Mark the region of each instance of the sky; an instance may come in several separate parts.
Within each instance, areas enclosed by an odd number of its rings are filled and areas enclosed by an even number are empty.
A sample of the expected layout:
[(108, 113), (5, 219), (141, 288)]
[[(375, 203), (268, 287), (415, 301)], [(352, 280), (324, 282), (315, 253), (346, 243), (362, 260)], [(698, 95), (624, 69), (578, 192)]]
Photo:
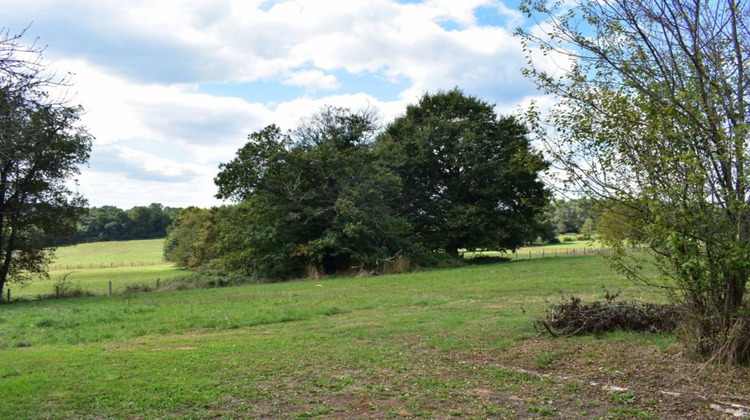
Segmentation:
[(299, 121), (328, 105), (352, 108), (376, 107), (386, 125), (424, 94), (457, 87), (494, 105), (501, 116), (513, 113), (541, 94), (519, 72), (526, 62), (519, 38), (512, 36), (516, 26), (528, 26), (515, 0), (27, 0), (0, 0), (0, 27), (16, 34), (28, 27), (23, 40), (45, 45), (44, 60), (59, 74), (72, 73), (68, 97), (86, 110), (81, 121), (95, 138), (88, 166), (81, 167), (77, 188), (93, 206), (113, 205), (124, 209), (154, 203), (175, 207), (220, 205), (213, 181), (220, 163), (232, 160), (237, 150), (246, 143), (248, 134), (274, 123), (285, 130), (294, 129)]

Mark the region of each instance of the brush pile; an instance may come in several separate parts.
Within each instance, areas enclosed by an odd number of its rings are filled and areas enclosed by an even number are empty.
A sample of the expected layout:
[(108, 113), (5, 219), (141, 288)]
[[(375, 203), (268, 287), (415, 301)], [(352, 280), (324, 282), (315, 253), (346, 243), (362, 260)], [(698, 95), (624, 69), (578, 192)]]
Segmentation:
[(596, 334), (616, 330), (660, 333), (674, 330), (683, 316), (683, 312), (680, 307), (674, 305), (656, 304), (636, 301), (614, 302), (620, 293), (612, 294), (605, 292), (605, 301), (596, 301), (585, 303), (578, 297), (572, 296), (558, 304), (551, 304), (547, 309), (545, 318), (537, 321), (537, 327), (541, 334), (545, 331), (554, 336), (565, 335), (580, 335), (592, 333)]

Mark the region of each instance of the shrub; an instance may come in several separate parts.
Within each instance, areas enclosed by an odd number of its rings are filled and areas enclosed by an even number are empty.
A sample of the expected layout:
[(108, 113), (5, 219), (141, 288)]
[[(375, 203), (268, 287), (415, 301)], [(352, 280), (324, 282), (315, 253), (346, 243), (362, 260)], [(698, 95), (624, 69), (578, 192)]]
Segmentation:
[(61, 276), (59, 276), (53, 286), (54, 294), (49, 297), (56, 298), (81, 297), (91, 296), (95, 295), (91, 292), (83, 289), (79, 283), (73, 284), (70, 279), (71, 271)]
[(468, 258), (463, 261), (469, 265), (478, 265), (493, 264), (510, 261), (510, 258), (506, 257), (498, 256), (480, 255), (472, 258)]
[(148, 293), (154, 291), (153, 287), (145, 283), (134, 283), (126, 285), (123, 294)]
[(239, 273), (208, 270), (204, 270), (186, 275), (175, 277), (164, 282), (163, 288), (169, 290), (182, 290), (198, 288), (213, 288), (235, 286), (259, 282)]

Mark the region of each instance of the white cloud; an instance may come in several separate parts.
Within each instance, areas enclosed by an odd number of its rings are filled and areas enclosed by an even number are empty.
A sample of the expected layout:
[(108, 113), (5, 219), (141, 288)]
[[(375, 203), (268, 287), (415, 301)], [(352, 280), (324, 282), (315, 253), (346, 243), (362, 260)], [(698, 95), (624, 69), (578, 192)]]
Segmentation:
[[(368, 105), (379, 109), (387, 123), (427, 91), (458, 87), (498, 105), (498, 109), (511, 109), (536, 91), (518, 72), (525, 62), (520, 45), (508, 29), (520, 23), (520, 15), (496, 0), (426, 0), (420, 3), (399, 3), (393, 0), (283, 0), (272, 2), (257, 0), (166, 0), (162, 1), (76, 0), (0, 0), (9, 25), (25, 26), (34, 21), (29, 33), (50, 44), (46, 54), (60, 71), (74, 71), (73, 101), (86, 107), (84, 122), (96, 138), (91, 167), (80, 176), (81, 189), (97, 204), (122, 204), (127, 196), (134, 206), (153, 202), (207, 205), (215, 202), (212, 180), (219, 163), (230, 160), (249, 134), (272, 122), (287, 130), (295, 127), (300, 119), (328, 104), (356, 109)], [(478, 24), (477, 13), (479, 7), (497, 11), (497, 25)], [(211, 93), (205, 85), (239, 86), (236, 92)], [(392, 82), (396, 93), (384, 99), (382, 87)]]
[(323, 71), (315, 70), (305, 70), (292, 73), (283, 83), (286, 85), (302, 87), (306, 88), (308, 92), (315, 92), (319, 90), (335, 90), (341, 87), (335, 76), (321, 72)]
[(118, 148), (120, 159), (135, 171), (146, 173), (144, 178), (150, 178), (149, 174), (172, 178), (192, 178), (198, 175), (206, 175), (205, 167), (189, 162), (178, 162), (172, 159), (156, 156), (143, 151), (122, 146)]
[(113, 205), (125, 209), (140, 205), (147, 205), (155, 202), (174, 207), (185, 207), (193, 205), (208, 207), (221, 204), (213, 197), (216, 192), (212, 177), (197, 178), (181, 183), (175, 183), (136, 179), (119, 173), (92, 171), (86, 171), (79, 176), (79, 191), (88, 199), (91, 206)]
[(347, 94), (323, 97), (325, 98), (316, 99), (306, 96), (280, 104), (274, 109), (275, 123), (284, 130), (292, 129), (297, 126), (302, 118), (309, 116), (324, 107), (328, 105), (346, 108), (354, 110), (360, 109), (364, 107), (370, 107), (379, 111), (384, 124), (389, 122), (405, 110), (406, 104), (404, 101), (383, 102), (372, 96), (361, 93), (356, 94)]

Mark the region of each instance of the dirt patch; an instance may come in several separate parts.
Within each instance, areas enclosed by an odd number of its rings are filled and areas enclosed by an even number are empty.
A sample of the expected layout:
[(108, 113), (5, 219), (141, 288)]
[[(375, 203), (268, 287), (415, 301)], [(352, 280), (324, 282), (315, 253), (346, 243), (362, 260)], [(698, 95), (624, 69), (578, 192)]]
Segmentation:
[(400, 337), (412, 358), (404, 360), (404, 364), (393, 361), (382, 365), (300, 365), (295, 371), (254, 382), (251, 389), (228, 396), (226, 403), (212, 411), (219, 417), (230, 414), (258, 418), (324, 418), (328, 419), (433, 418), (509, 418), (520, 419), (553, 418), (678, 419), (732, 418), (750, 405), (750, 369), (707, 366), (691, 361), (675, 350), (663, 351), (652, 345), (626, 341), (537, 338), (522, 341), (505, 350), (489, 348), (471, 351), (445, 351), (428, 346), (423, 337), (411, 333)]
[(674, 348), (664, 352), (653, 346), (604, 340), (575, 344), (563, 339), (539, 339), (528, 340), (504, 353), (487, 351), (469, 356), (473, 363), (486, 364), (496, 364), (558, 383), (564, 383), (580, 397), (595, 400), (617, 412), (617, 407), (629, 410), (618, 410), (623, 413), (641, 411), (643, 417), (651, 413), (657, 418), (715, 418), (723, 416), (744, 416), (750, 419), (750, 369), (745, 367), (733, 368), (722, 366), (707, 365), (691, 360)]

